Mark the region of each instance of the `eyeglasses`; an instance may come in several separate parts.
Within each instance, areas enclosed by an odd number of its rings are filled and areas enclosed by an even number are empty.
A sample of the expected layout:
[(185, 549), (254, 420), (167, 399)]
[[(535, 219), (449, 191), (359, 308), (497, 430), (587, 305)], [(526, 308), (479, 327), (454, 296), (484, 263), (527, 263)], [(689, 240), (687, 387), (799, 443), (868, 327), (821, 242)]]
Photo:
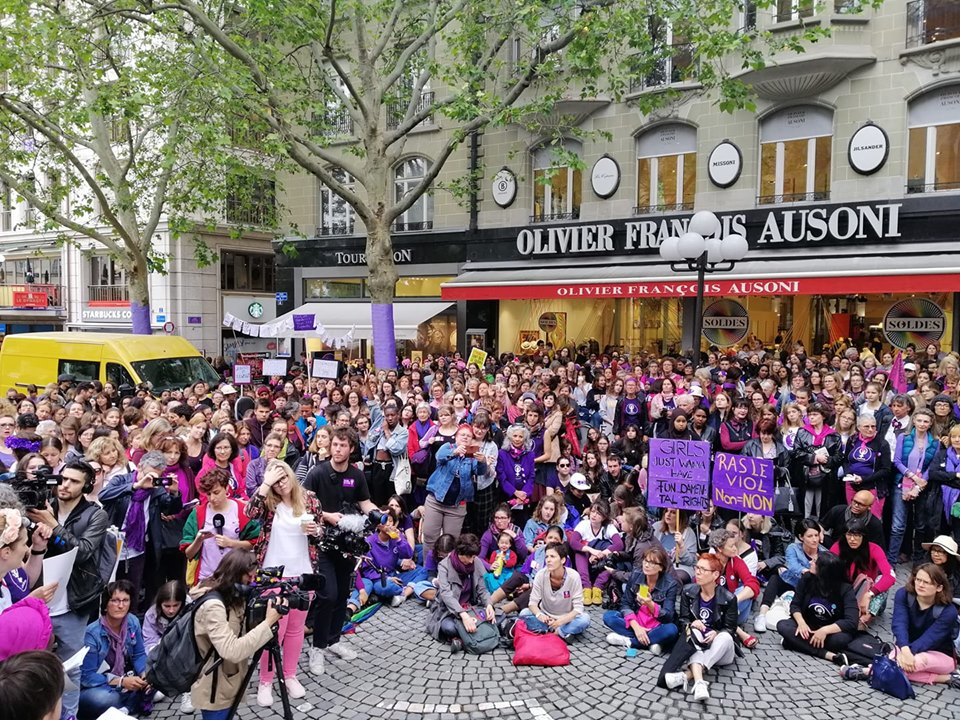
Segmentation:
[(870, 508), (872, 505), (872, 501), (865, 503), (854, 499), (850, 502), (852, 506), (858, 506), (864, 508)]
[(508, 520), (510, 519), (509, 516), (498, 515), (493, 519), (498, 520)]
[(694, 567), (694, 572), (704, 573), (715, 572), (712, 567), (705, 567), (698, 565)]
[(559, 468), (571, 467), (570, 463), (558, 463), (557, 466)]
[(643, 564), (646, 564), (657, 567), (662, 567), (662, 564), (652, 559), (644, 558), (642, 561)]
[(124, 606), (122, 605), (129, 605), (132, 600), (128, 597), (125, 598), (121, 597), (113, 597), (108, 600), (109, 604)]

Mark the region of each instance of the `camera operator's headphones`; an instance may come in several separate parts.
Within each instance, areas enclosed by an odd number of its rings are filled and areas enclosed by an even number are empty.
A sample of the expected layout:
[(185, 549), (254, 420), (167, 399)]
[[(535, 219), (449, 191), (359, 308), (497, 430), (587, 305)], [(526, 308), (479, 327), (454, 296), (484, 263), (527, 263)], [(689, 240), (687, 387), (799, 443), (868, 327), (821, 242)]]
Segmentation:
[(93, 492), (96, 477), (96, 473), (90, 464), (85, 460), (78, 460), (74, 463), (81, 466), (85, 477), (90, 478), (90, 479), (86, 481), (82, 489), (83, 494), (88, 494)]

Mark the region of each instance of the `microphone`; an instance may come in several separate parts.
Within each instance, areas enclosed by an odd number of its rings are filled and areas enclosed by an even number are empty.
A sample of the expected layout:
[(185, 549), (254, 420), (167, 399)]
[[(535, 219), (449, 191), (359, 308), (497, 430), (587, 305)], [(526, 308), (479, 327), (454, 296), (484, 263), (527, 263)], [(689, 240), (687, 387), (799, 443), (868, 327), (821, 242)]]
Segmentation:
[(218, 535), (222, 535), (225, 524), (225, 518), (223, 514), (218, 513), (213, 516), (213, 522), (214, 532)]

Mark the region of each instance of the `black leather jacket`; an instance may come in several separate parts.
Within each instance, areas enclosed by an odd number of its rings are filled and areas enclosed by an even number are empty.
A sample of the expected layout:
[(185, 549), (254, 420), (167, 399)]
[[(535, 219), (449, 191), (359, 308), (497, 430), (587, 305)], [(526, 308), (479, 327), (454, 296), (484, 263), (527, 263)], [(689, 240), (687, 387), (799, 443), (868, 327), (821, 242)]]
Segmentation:
[[(106, 511), (82, 497), (78, 504), (69, 515), (63, 524), (56, 527), (49, 543), (47, 557), (53, 557), (77, 547), (78, 551), (68, 584), (68, 599), (70, 610), (77, 611), (98, 599), (103, 587), (99, 569), (100, 555), (109, 521)], [(58, 511), (58, 502), (55, 498), (51, 503), (55, 516)]]

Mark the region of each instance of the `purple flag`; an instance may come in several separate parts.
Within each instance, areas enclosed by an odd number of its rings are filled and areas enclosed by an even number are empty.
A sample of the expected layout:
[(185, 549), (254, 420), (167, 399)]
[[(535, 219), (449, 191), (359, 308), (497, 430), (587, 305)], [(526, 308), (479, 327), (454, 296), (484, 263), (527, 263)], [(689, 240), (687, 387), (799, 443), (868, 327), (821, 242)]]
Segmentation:
[(648, 468), (648, 504), (653, 507), (681, 509), (695, 511), (706, 509), (709, 503), (710, 458), (710, 444), (706, 442), (668, 439), (651, 439)]
[(294, 331), (306, 331), (313, 330), (316, 326), (314, 314), (294, 314), (293, 317)]
[(888, 378), (889, 383), (896, 393), (907, 393), (907, 383), (904, 370), (904, 361), (902, 351), (898, 350), (892, 363)]

